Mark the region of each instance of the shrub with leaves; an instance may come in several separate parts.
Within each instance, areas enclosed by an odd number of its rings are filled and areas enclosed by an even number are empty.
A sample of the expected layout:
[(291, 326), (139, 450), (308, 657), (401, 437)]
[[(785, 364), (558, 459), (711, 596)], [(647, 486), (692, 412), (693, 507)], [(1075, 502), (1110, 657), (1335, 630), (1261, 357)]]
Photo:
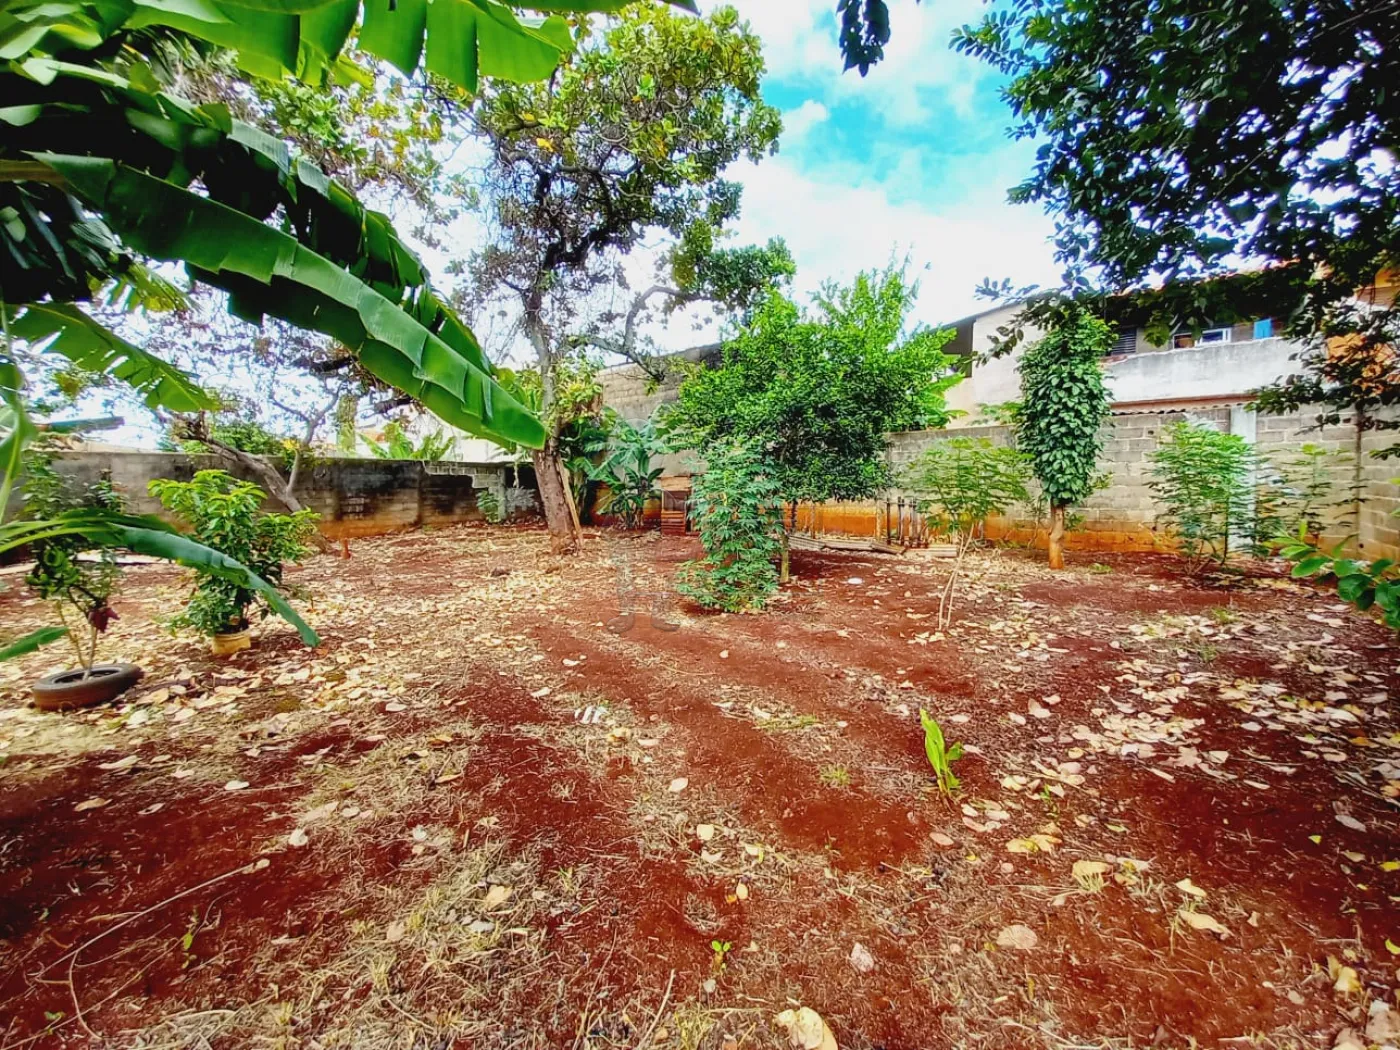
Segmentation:
[(720, 442), (705, 448), (706, 471), (694, 478), (691, 500), (693, 514), (705, 552), (704, 557), (682, 565), (676, 588), (705, 607), (732, 612), (760, 610), (778, 587), (778, 575), (774, 563), (781, 553), (782, 518), (779, 487), (768, 464), (746, 445)]
[(1109, 413), (1111, 400), (1100, 361), (1114, 343), (1113, 330), (1102, 320), (1083, 310), (1073, 311), (1026, 352), (1019, 366), (1022, 398), (1016, 417), (1017, 443), (1029, 460), (1050, 510), (1049, 561), (1051, 568), (1062, 568), (1067, 508), (1082, 503), (1095, 490), (1095, 464), (1102, 445), (1099, 429)]
[(659, 435), (653, 422), (649, 420), (637, 428), (619, 417), (615, 423), (610, 437), (611, 450), (604, 462), (590, 470), (591, 478), (608, 486), (610, 495), (602, 510), (620, 517), (626, 529), (640, 528), (647, 502), (659, 493), (657, 483), (663, 472), (661, 467), (651, 467), (652, 457), (665, 455), (671, 451), (669, 444)]
[(1192, 572), (1200, 572), (1213, 565), (1224, 565), (1231, 552), (1231, 535), (1253, 531), (1254, 495), (1252, 476), (1257, 460), (1253, 449), (1241, 436), (1225, 433), (1205, 425), (1184, 421), (1166, 427), (1158, 447), (1149, 455), (1149, 487), (1162, 509), (1155, 519), (1177, 546)]
[(957, 549), (952, 568), (939, 598), (938, 627), (945, 628), (951, 620), (953, 596), (967, 550), (985, 535), (986, 520), (993, 515), (1004, 515), (1012, 506), (1032, 501), (1027, 485), (1030, 475), (1027, 457), (1014, 447), (997, 445), (984, 438), (950, 438), (933, 443), (905, 469), (899, 483), (917, 497), (927, 512), (929, 524), (935, 534), (949, 537)]
[[(162, 478), (149, 483), (149, 492), (186, 524), (199, 542), (240, 562), (274, 586), (281, 587), (285, 563), (300, 561), (308, 554), (318, 514), (308, 509), (290, 515), (259, 513), (267, 495), (254, 484), (234, 478), (220, 470), (198, 471), (188, 483)], [(207, 635), (239, 631), (248, 627), (250, 609), (265, 617), (270, 610), (260, 595), (228, 577), (196, 569), (195, 589), (184, 612), (173, 621), (178, 626), (187, 626)]]
[(504, 509), (494, 491), (487, 489), (476, 490), (476, 500), (477, 506), (489, 524), (498, 524), (504, 520)]
[[(95, 661), (98, 641), (116, 615), (109, 603), (122, 574), (114, 551), (80, 535), (70, 534), (41, 539), (33, 544), (31, 551), (35, 564), (25, 578), (26, 584), (41, 598), (51, 603), (62, 626), (51, 631), (50, 637), (68, 636), (80, 666), (90, 671)], [(22, 497), (26, 519), (55, 519), (71, 511), (94, 510), (119, 514), (124, 511), (123, 501), (106, 478), (86, 485), (53, 469), (53, 450), (40, 450), (26, 464), (26, 482)]]
[(1294, 564), (1291, 574), (1294, 578), (1318, 577), (1330, 575), (1336, 577), (1338, 597), (1363, 611), (1376, 607), (1381, 608), (1385, 624), (1400, 631), (1400, 568), (1393, 559), (1385, 558), (1364, 562), (1342, 556), (1340, 544), (1329, 552), (1321, 550), (1308, 540), (1304, 534), (1282, 544), (1278, 552)]

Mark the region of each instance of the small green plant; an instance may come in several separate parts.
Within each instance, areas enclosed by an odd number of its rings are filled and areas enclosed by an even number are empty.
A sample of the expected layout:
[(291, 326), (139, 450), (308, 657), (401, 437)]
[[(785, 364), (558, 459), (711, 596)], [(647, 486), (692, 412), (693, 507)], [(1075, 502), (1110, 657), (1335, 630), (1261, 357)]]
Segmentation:
[(392, 420), (386, 424), (378, 437), (367, 434), (363, 436), (369, 450), (375, 458), (390, 460), (441, 461), (452, 448), (454, 438), (438, 429), (416, 442), (409, 436), (403, 423), (397, 420)]
[(1212, 621), (1218, 625), (1227, 625), (1238, 621), (1238, 616), (1231, 610), (1222, 606), (1216, 606), (1209, 609), (1209, 614)]
[(835, 788), (844, 788), (849, 786), (851, 782), (851, 777), (847, 768), (842, 765), (831, 765), (822, 769), (819, 774), (819, 778), (824, 785)]
[(759, 611), (779, 586), (774, 563), (781, 553), (781, 512), (777, 487), (763, 459), (747, 446), (720, 442), (705, 448), (706, 471), (694, 478), (691, 503), (706, 555), (681, 566), (676, 590), (706, 607), (732, 612)]
[(476, 500), (477, 506), (489, 524), (498, 524), (505, 519), (501, 502), (493, 490), (486, 489), (476, 491)]
[(1101, 575), (1111, 574), (1115, 571), (1112, 566), (1102, 563), (1095, 563), (1089, 565), (1089, 571), (1094, 574)]
[(713, 954), (712, 961), (712, 971), (717, 974), (723, 973), (727, 967), (727, 958), (732, 949), (732, 944), (726, 941), (712, 940), (711, 945)]
[(1389, 627), (1400, 630), (1400, 568), (1394, 560), (1387, 558), (1364, 562), (1342, 556), (1342, 544), (1338, 544), (1330, 551), (1321, 550), (1301, 533), (1297, 538), (1283, 543), (1279, 551), (1281, 556), (1294, 563), (1291, 575), (1296, 578), (1333, 576), (1337, 580), (1337, 596), (1363, 612), (1375, 607), (1381, 610), (1384, 621)]
[[(96, 661), (97, 642), (116, 616), (109, 603), (120, 582), (121, 570), (112, 549), (99, 546), (80, 535), (70, 534), (40, 540), (31, 545), (35, 564), (24, 581), (40, 598), (51, 603), (61, 625), (43, 636), (51, 640), (66, 636), (71, 643), (80, 667), (89, 673)], [(35, 519), (54, 519), (72, 511), (95, 510), (118, 514), (124, 511), (123, 501), (106, 478), (86, 485), (59, 474), (53, 467), (54, 450), (41, 448), (26, 465), (26, 484), (23, 495), (25, 517)]]
[[(186, 524), (197, 541), (242, 563), (276, 587), (281, 587), (285, 564), (306, 557), (318, 514), (308, 509), (289, 515), (259, 513), (266, 496), (261, 488), (217, 470), (198, 471), (188, 483), (161, 478), (150, 482), (149, 491)], [(185, 611), (173, 620), (174, 625), (189, 627), (208, 635), (241, 631), (249, 625), (249, 610), (256, 610), (264, 617), (271, 610), (260, 595), (228, 577), (196, 569), (194, 590)]]
[(1231, 553), (1231, 535), (1251, 532), (1255, 490), (1251, 480), (1256, 461), (1253, 449), (1238, 435), (1224, 433), (1208, 426), (1184, 421), (1166, 427), (1158, 447), (1149, 456), (1149, 487), (1162, 508), (1156, 521), (1174, 542), (1193, 574), (1214, 566), (1224, 566)]
[(936, 441), (909, 465), (901, 477), (901, 485), (920, 499), (933, 533), (949, 538), (957, 549), (952, 568), (938, 599), (937, 626), (941, 630), (951, 623), (954, 594), (965, 556), (973, 543), (985, 537), (986, 520), (993, 515), (1004, 515), (1015, 503), (1029, 503), (1029, 461), (1015, 447), (996, 445), (986, 439), (952, 438)]
[(920, 719), (924, 730), (926, 754), (936, 776), (940, 791), (945, 795), (950, 795), (959, 788), (960, 782), (952, 770), (952, 763), (957, 761), (963, 756), (963, 746), (961, 742), (954, 743), (951, 747), (947, 746), (941, 726), (926, 710), (920, 708)]
[(601, 510), (621, 517), (625, 529), (640, 529), (646, 504), (659, 494), (657, 483), (663, 472), (662, 467), (651, 467), (652, 459), (672, 452), (668, 443), (658, 434), (654, 423), (649, 420), (640, 427), (634, 427), (625, 420), (616, 419), (610, 437), (611, 451), (601, 464), (588, 470), (590, 479), (607, 485), (609, 492), (608, 500)]

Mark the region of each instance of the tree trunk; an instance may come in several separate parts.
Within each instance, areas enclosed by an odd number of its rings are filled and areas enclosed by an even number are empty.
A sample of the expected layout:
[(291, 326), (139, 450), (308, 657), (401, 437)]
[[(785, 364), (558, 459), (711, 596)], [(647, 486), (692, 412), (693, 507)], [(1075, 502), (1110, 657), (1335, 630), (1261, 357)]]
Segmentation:
[(788, 583), (790, 578), (790, 557), (789, 534), (785, 529), (781, 536), (780, 575), (780, 584), (784, 585)]
[(1052, 505), (1050, 509), (1050, 526), (1048, 536), (1048, 563), (1050, 568), (1058, 570), (1064, 568), (1064, 552), (1063, 543), (1065, 528), (1066, 507), (1062, 505)]
[(551, 437), (543, 449), (532, 452), (539, 492), (553, 551), (557, 554), (568, 553), (577, 549), (581, 539), (581, 533), (564, 469), (555, 442)]

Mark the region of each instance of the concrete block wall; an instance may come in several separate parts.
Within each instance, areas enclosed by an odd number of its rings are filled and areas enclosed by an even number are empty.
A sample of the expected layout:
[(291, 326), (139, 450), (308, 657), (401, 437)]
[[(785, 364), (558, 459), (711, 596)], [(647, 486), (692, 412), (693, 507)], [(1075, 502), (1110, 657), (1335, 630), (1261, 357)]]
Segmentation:
[[(1259, 417), (1237, 405), (1170, 411), (1115, 414), (1105, 425), (1104, 444), (1097, 467), (1111, 478), (1108, 486), (1097, 492), (1077, 511), (1082, 523), (1065, 538), (1070, 549), (1137, 551), (1161, 549), (1162, 537), (1152, 528), (1160, 509), (1149, 488), (1149, 454), (1157, 447), (1162, 431), (1176, 421), (1189, 420), (1245, 436), (1263, 456), (1282, 461), (1310, 443), (1346, 456), (1332, 465), (1339, 496), (1357, 477), (1363, 494), (1356, 530), (1332, 530), (1323, 537), (1328, 542), (1352, 538), (1358, 553), (1370, 558), (1400, 556), (1400, 520), (1392, 515), (1400, 506), (1400, 487), (1390, 481), (1400, 475), (1400, 464), (1371, 457), (1369, 453), (1400, 441), (1400, 431), (1356, 429), (1353, 418), (1319, 430), (1313, 414)], [(986, 438), (999, 445), (1011, 440), (1007, 427), (988, 426), (946, 431), (925, 431), (890, 435), (888, 461), (896, 474), (934, 442), (957, 437)], [(987, 523), (990, 538), (1044, 544), (1043, 526), (1022, 516)]]
[[(522, 513), (538, 508), (535, 495), (507, 464), (492, 464), (336, 458), (318, 461), (304, 468), (297, 486), (298, 500), (321, 515), (320, 528), (325, 535), (334, 539), (381, 534), (420, 526), (484, 520), (475, 496), (479, 490), (490, 489), (509, 512)], [(56, 469), (88, 483), (107, 475), (135, 513), (164, 513), (158, 501), (148, 494), (148, 482), (161, 477), (187, 481), (200, 469), (221, 469), (261, 485), (260, 479), (240, 467), (231, 467), (212, 456), (125, 450), (67, 452), (56, 459)], [(276, 507), (277, 500), (269, 498), (269, 506)]]

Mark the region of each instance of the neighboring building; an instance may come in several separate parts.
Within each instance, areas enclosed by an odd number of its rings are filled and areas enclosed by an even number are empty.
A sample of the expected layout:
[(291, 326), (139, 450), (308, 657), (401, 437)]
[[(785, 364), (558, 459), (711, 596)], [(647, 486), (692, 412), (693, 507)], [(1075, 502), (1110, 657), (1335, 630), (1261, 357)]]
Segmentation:
[[(1301, 349), (1297, 343), (1278, 337), (1269, 318), (1205, 329), (1198, 336), (1184, 331), (1176, 334), (1167, 347), (1150, 343), (1144, 328), (1125, 328), (1104, 363), (1116, 411), (1189, 409), (1245, 404), (1251, 391), (1270, 384), (1294, 370), (1293, 356)], [(956, 336), (946, 350), (968, 358), (969, 376), (949, 391), (948, 406), (963, 413), (949, 427), (975, 426), (983, 414), (982, 407), (1020, 399), (1019, 363), (1025, 348), (1041, 335), (1029, 328), (1023, 341), (1011, 354), (984, 362), (977, 358), (991, 348), (998, 328), (1007, 324), (1021, 308), (1020, 304), (1006, 304), (955, 322)]]

